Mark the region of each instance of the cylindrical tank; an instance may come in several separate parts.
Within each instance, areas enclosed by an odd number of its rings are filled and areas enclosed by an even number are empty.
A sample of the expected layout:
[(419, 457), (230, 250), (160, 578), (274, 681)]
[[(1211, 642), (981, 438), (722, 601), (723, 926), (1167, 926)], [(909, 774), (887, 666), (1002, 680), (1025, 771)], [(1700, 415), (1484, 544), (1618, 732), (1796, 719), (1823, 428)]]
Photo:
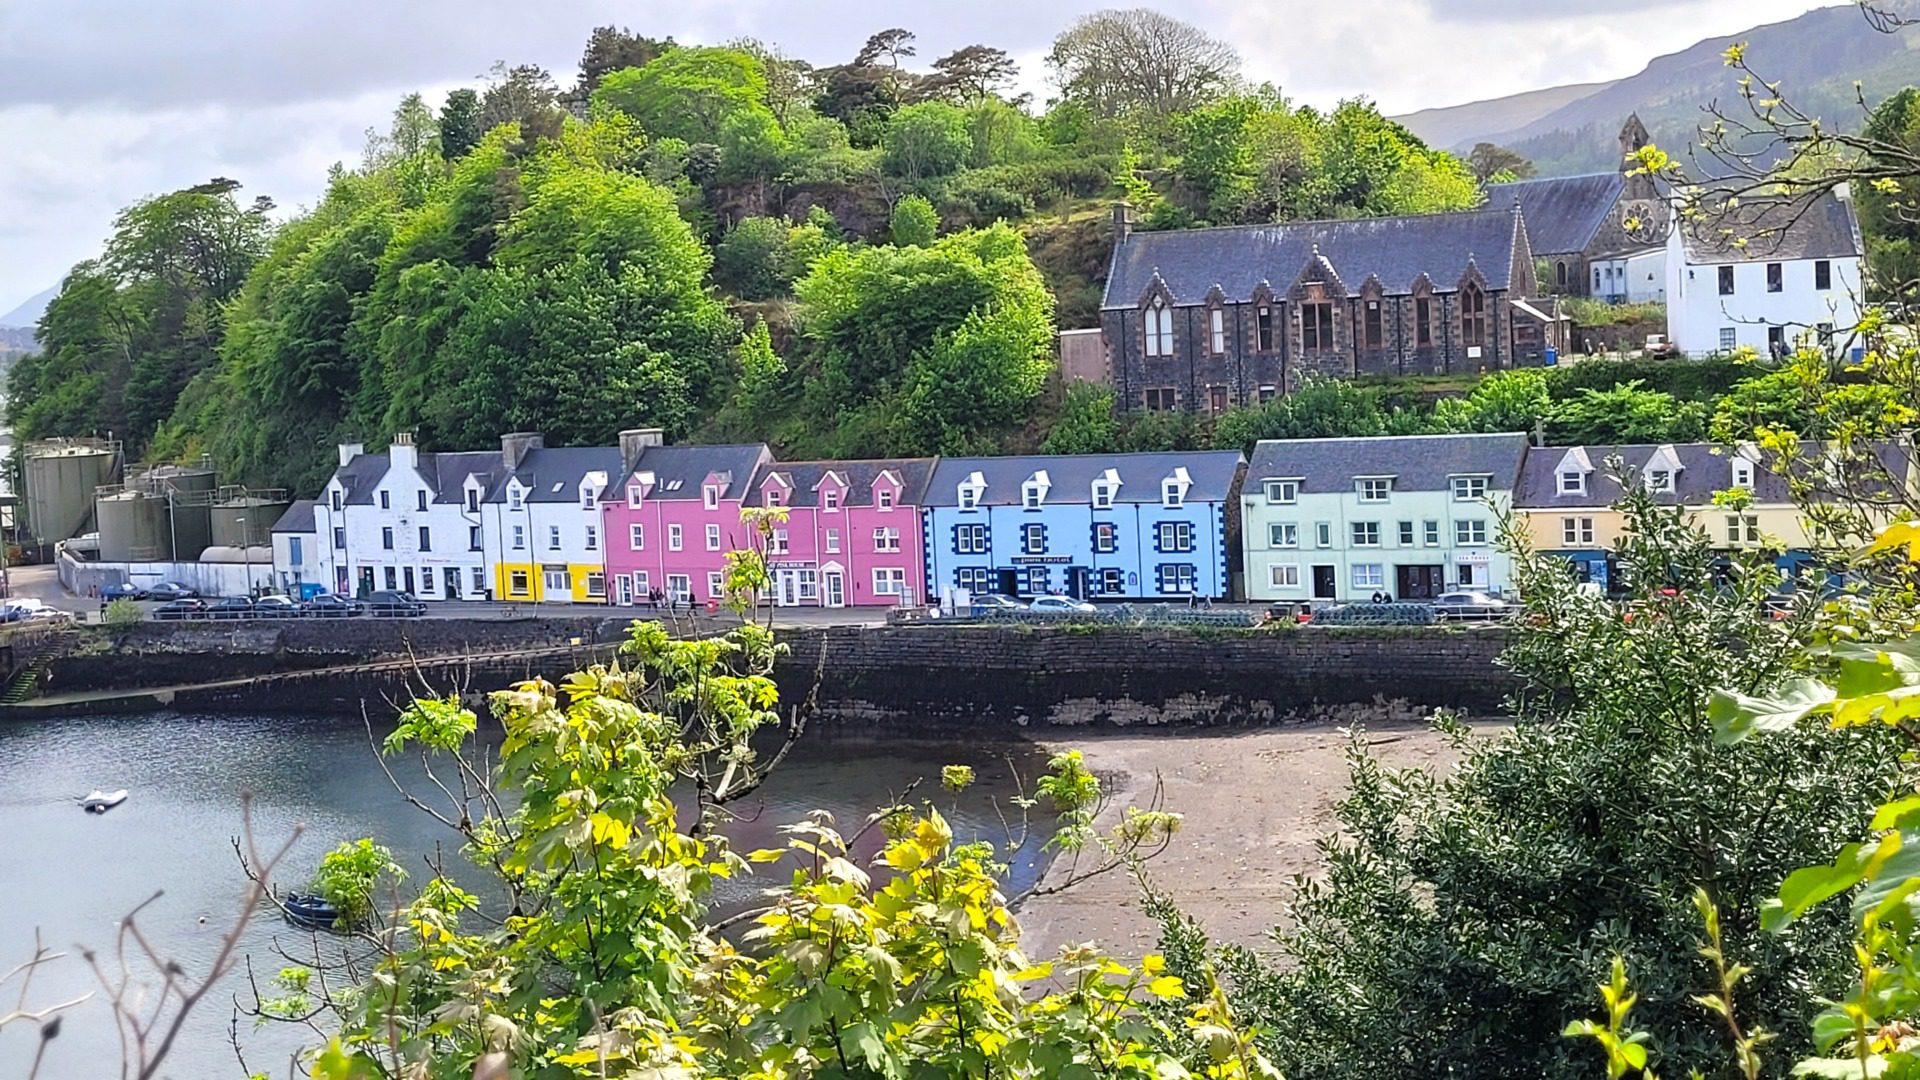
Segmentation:
[(100, 535), (99, 557), (102, 562), (164, 562), (172, 559), (166, 501), (136, 490), (126, 490), (100, 497), (95, 503)]
[(270, 548), (272, 544), (271, 529), (289, 508), (288, 500), (247, 495), (220, 500), (211, 506), (212, 546)]
[(117, 482), (118, 453), (108, 447), (90, 444), (49, 443), (27, 445), (23, 462), (28, 530), (42, 542), (55, 543), (93, 530), (95, 488)]
[(198, 560), (203, 550), (212, 543), (210, 504), (217, 490), (215, 473), (211, 468), (173, 465), (152, 466), (132, 479), (130, 485), (160, 500), (171, 516), (169, 539), (175, 560), (183, 562)]
[(149, 468), (130, 485), (155, 494), (164, 494), (170, 491), (178, 495), (197, 492), (210, 492), (216, 490), (216, 475), (212, 469), (203, 467), (172, 465), (160, 465)]

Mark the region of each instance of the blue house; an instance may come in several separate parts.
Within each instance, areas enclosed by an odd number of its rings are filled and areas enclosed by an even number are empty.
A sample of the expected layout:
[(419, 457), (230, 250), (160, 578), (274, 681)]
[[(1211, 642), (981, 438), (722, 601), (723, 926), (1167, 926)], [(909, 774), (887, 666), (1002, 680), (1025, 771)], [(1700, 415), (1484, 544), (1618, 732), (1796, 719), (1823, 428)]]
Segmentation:
[(940, 459), (923, 502), (929, 597), (939, 597), (952, 588), (1025, 597), (1061, 594), (1093, 600), (1227, 598), (1230, 582), (1226, 513), (1245, 458), (1236, 451), (1210, 452)]

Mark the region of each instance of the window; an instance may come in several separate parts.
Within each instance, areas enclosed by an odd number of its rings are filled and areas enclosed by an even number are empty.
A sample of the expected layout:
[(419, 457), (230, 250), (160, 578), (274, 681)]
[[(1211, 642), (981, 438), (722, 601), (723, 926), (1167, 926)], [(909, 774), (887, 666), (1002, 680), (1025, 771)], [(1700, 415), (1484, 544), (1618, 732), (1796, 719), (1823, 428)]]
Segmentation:
[(876, 528), (873, 533), (874, 547), (875, 552), (897, 552), (901, 550), (901, 538), (899, 529), (890, 527)]
[(477, 597), (485, 594), (486, 588), (485, 570), (480, 567), (472, 567), (471, 574), (470, 590)]
[(508, 505), (511, 510), (518, 511), (523, 508), (524, 492), (516, 486), (510, 486), (508, 490)]
[(480, 493), (478, 489), (470, 488), (465, 491), (465, 509), (467, 513), (479, 513), (479, 499)]
[(1351, 571), (1353, 588), (1358, 589), (1380, 589), (1385, 585), (1384, 565), (1376, 563), (1359, 563), (1352, 566)]
[(423, 552), (430, 552), (432, 549), (430, 527), (426, 526), (420, 526), (418, 530), (419, 550)]
[(1646, 486), (1649, 491), (1661, 493), (1669, 493), (1674, 490), (1673, 481), (1673, 473), (1669, 470), (1659, 469), (1657, 470), (1649, 470), (1646, 477)]
[(1486, 497), (1488, 486), (1487, 477), (1471, 476), (1462, 476), (1451, 479), (1454, 501), (1479, 501)]
[(383, 490), (379, 492), (379, 505), (382, 510), (391, 510), (391, 505), (390, 492)]
[(988, 551), (987, 528), (984, 524), (964, 524), (955, 526), (954, 535), (954, 550), (956, 554), (984, 554)]
[(557, 551), (561, 549), (562, 545), (561, 528), (557, 525), (549, 526), (549, 550)]
[(1728, 543), (1737, 544), (1745, 543), (1750, 544), (1758, 543), (1760, 539), (1757, 515), (1728, 515), (1726, 519)]
[(692, 594), (690, 576), (685, 574), (669, 574), (666, 579), (667, 591), (670, 597), (676, 599), (690, 599)]
[(1278, 549), (1295, 548), (1299, 547), (1298, 528), (1297, 523), (1269, 523), (1269, 547)]
[(1145, 352), (1148, 357), (1170, 357), (1174, 355), (1173, 340), (1172, 311), (1166, 307), (1163, 299), (1155, 298), (1150, 309), (1143, 313), (1143, 328), (1145, 339)]
[(1309, 351), (1334, 349), (1332, 305), (1328, 303), (1309, 303), (1301, 305), (1302, 333), (1303, 349)]
[(339, 512), (342, 510), (342, 492), (335, 490), (330, 493), (330, 503), (332, 511)]
[(302, 546), (302, 538), (296, 535), (289, 537), (289, 550), (290, 562), (295, 565), (304, 565)]
[(708, 523), (705, 528), (705, 543), (707, 551), (719, 551), (721, 546), (721, 527), (716, 523)]
[(725, 591), (725, 573), (718, 571), (710, 571), (707, 576), (707, 590), (709, 598), (716, 600), (723, 599)]
[(1163, 481), (1162, 494), (1163, 505), (1167, 507), (1178, 507), (1183, 506), (1185, 486), (1178, 478), (1169, 478)]
[(1367, 547), (1376, 547), (1380, 545), (1380, 526), (1378, 522), (1353, 522), (1351, 526), (1352, 542), (1354, 546)]
[(1558, 261), (1556, 264), (1556, 278), (1557, 286), (1562, 289), (1566, 288), (1568, 275), (1565, 261)]
[(1718, 270), (1718, 291), (1720, 295), (1733, 295), (1735, 291), (1734, 270), (1733, 266), (1720, 266)]
[(771, 555), (785, 555), (789, 553), (789, 537), (788, 530), (781, 528), (775, 528), (770, 532), (768, 540), (767, 553)]
[(1270, 307), (1262, 306), (1257, 309), (1256, 320), (1258, 350), (1264, 352), (1273, 351), (1273, 319)]
[(1486, 344), (1487, 337), (1484, 292), (1475, 284), (1470, 282), (1461, 291), (1461, 312), (1463, 344), (1468, 347), (1480, 347)]
[(1217, 356), (1226, 353), (1226, 335), (1224, 321), (1224, 311), (1219, 308), (1212, 308), (1209, 313), (1209, 322), (1210, 352)]
[(1265, 403), (1272, 401), (1277, 395), (1277, 387), (1273, 385), (1261, 385), (1258, 389), (1258, 402)]
[(394, 537), (394, 531), (392, 527), (383, 527), (381, 531), (382, 539), (382, 548), (386, 550), (393, 550), (395, 546)]
[(1398, 542), (1400, 546), (1411, 547), (1415, 545), (1415, 524), (1411, 521), (1401, 521), (1398, 525)]
[(598, 527), (593, 525), (589, 525), (585, 527), (584, 537), (585, 541), (585, 550), (591, 551), (598, 550)]
[(1362, 479), (1359, 483), (1359, 497), (1361, 502), (1385, 502), (1389, 500), (1391, 488), (1391, 481), (1384, 478)]
[(628, 488), (627, 495), (628, 506), (632, 509), (638, 509), (642, 507), (644, 496), (644, 488), (639, 485), (633, 485)]
[(878, 488), (874, 490), (878, 511), (889, 512), (895, 508), (896, 492), (890, 488)]
[(1092, 485), (1091, 494), (1093, 509), (1110, 509), (1113, 505), (1115, 494), (1113, 486), (1105, 481), (1099, 481)]
[(1773, 357), (1783, 357), (1787, 351), (1785, 335), (1785, 328), (1781, 326), (1769, 326), (1767, 330), (1768, 336), (1768, 354)]
[(477, 552), (483, 550), (483, 539), (482, 528), (478, 525), (469, 527), (469, 550)]
[(1160, 591), (1164, 594), (1188, 595), (1197, 592), (1197, 568), (1190, 564), (1167, 564), (1159, 567), (1159, 577)]
[(542, 568), (543, 583), (545, 590), (549, 593), (571, 593), (571, 576), (568, 568), (561, 566), (547, 566)]
[(1208, 387), (1210, 411), (1217, 414), (1226, 411), (1229, 406), (1229, 397), (1227, 387), (1220, 385), (1213, 385)]
[(963, 567), (955, 569), (955, 585), (974, 594), (984, 594), (992, 591), (992, 572), (986, 568), (974, 567)]
[(874, 568), (873, 575), (873, 588), (876, 596), (889, 596), (900, 597), (906, 594), (904, 568), (896, 567)]
[(526, 548), (525, 526), (516, 524), (512, 526), (512, 547), (517, 550), (522, 550)]
[(1783, 292), (1783, 268), (1781, 263), (1775, 262), (1766, 264), (1766, 287), (1768, 292), (1773, 293)]
[(1098, 592), (1103, 595), (1118, 595), (1124, 591), (1124, 582), (1122, 570), (1110, 567), (1101, 569), (1098, 581)]
[(1575, 470), (1567, 470), (1559, 473), (1557, 479), (1557, 494), (1586, 494), (1586, 475), (1583, 471)]
[(1375, 300), (1366, 301), (1363, 322), (1365, 344), (1369, 348), (1377, 348), (1381, 346), (1383, 338), (1382, 313), (1380, 301)]
[(1463, 546), (1486, 545), (1488, 536), (1487, 522), (1483, 519), (1455, 520), (1455, 544)]
[(957, 499), (960, 510), (972, 510), (977, 508), (981, 492), (980, 488), (968, 485), (961, 485), (957, 491)]
[(1050, 592), (1050, 572), (1047, 566), (1030, 566), (1025, 569), (1024, 578), (1026, 592), (1031, 595), (1044, 595)]
[(631, 551), (643, 551), (645, 546), (645, 534), (644, 525), (640, 523), (632, 523), (629, 527), (629, 546)]
[(336, 527), (333, 531), (334, 546), (337, 550), (346, 548), (346, 530), (342, 527)]
[(840, 508), (840, 493), (836, 490), (829, 489), (822, 492), (822, 507), (824, 512), (838, 512)]
[(1269, 567), (1270, 577), (1270, 586), (1276, 588), (1299, 588), (1301, 583), (1300, 568), (1298, 564), (1274, 564)]
[(825, 549), (827, 553), (837, 553), (841, 552), (840, 529), (826, 529), (825, 534)]
[(1418, 297), (1415, 301), (1416, 346), (1427, 347), (1432, 345), (1431, 299), (1427, 297)]
[(396, 568), (389, 566), (384, 568), (384, 585), (387, 590), (394, 590), (398, 588), (398, 584)]
[(1172, 411), (1176, 406), (1175, 390), (1169, 386), (1162, 388), (1149, 388), (1145, 390), (1145, 405), (1147, 409), (1157, 411)]
[(1436, 520), (1426, 520), (1423, 524), (1423, 542), (1426, 547), (1437, 547), (1440, 543), (1440, 523)]
[(416, 510), (424, 512), (428, 509), (428, 494), (425, 490), (416, 491)]
[(1193, 525), (1189, 522), (1160, 522), (1157, 527), (1157, 549), (1164, 553), (1180, 553), (1194, 551)]
[(1267, 502), (1271, 505), (1289, 505), (1297, 502), (1299, 487), (1299, 480), (1268, 480), (1264, 485)]
[(590, 487), (583, 487), (580, 492), (582, 509), (590, 511), (596, 510), (598, 506), (597, 492)]
[(679, 524), (669, 524), (668, 529), (668, 550), (673, 551), (681, 551), (683, 546), (683, 527)]
[(1562, 517), (1563, 543), (1568, 546), (1591, 546), (1595, 540), (1594, 518), (1590, 517)]
[(1754, 482), (1754, 462), (1745, 458), (1735, 458), (1732, 464), (1732, 482), (1735, 487), (1752, 489)]
[(1046, 550), (1046, 529), (1044, 525), (1038, 524), (1027, 524), (1022, 529), (1022, 551), (1028, 554), (1043, 554)]
[(1815, 289), (1820, 290), (1830, 290), (1832, 286), (1831, 263), (1827, 260), (1817, 260), (1814, 264), (1814, 273)]
[(1108, 554), (1114, 553), (1117, 549), (1117, 529), (1112, 523), (1100, 522), (1093, 525), (1093, 549), (1095, 553)]
[(1023, 505), (1025, 509), (1036, 510), (1042, 507), (1045, 494), (1045, 487), (1036, 482), (1030, 481), (1023, 486)]
[(1331, 547), (1331, 524), (1327, 522), (1318, 522), (1316, 526), (1316, 542), (1318, 547), (1323, 548)]
[(718, 510), (720, 495), (720, 488), (715, 485), (704, 485), (703, 490), (703, 507), (708, 510)]
[(648, 571), (636, 571), (631, 576), (633, 595), (637, 600), (648, 598), (650, 593), (650, 584)]
[(524, 570), (515, 570), (509, 574), (509, 594), (516, 596), (527, 596), (530, 591), (530, 574)]

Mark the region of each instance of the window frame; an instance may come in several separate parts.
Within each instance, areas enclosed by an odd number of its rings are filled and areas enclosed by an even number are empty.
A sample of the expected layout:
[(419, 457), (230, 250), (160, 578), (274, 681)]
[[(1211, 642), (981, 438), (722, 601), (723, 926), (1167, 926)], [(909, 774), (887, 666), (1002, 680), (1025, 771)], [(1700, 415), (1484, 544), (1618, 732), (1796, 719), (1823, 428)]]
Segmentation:
[(1717, 266), (1717, 281), (1718, 295), (1725, 296), (1736, 295), (1737, 284), (1734, 272), (1735, 268), (1731, 265)]
[(1297, 550), (1299, 546), (1299, 527), (1297, 522), (1269, 522), (1268, 527), (1268, 548), (1275, 550)]
[(1376, 521), (1357, 521), (1350, 523), (1350, 545), (1356, 547), (1377, 548), (1382, 546), (1380, 523)]

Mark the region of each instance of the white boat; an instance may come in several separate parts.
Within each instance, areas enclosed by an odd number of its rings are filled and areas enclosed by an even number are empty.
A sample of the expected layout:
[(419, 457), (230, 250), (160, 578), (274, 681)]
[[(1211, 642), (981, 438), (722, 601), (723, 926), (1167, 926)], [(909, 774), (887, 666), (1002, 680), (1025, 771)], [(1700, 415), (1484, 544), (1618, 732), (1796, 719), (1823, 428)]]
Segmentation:
[(100, 814), (121, 804), (128, 798), (128, 791), (123, 789), (111, 792), (93, 791), (81, 800), (82, 807), (89, 813)]

